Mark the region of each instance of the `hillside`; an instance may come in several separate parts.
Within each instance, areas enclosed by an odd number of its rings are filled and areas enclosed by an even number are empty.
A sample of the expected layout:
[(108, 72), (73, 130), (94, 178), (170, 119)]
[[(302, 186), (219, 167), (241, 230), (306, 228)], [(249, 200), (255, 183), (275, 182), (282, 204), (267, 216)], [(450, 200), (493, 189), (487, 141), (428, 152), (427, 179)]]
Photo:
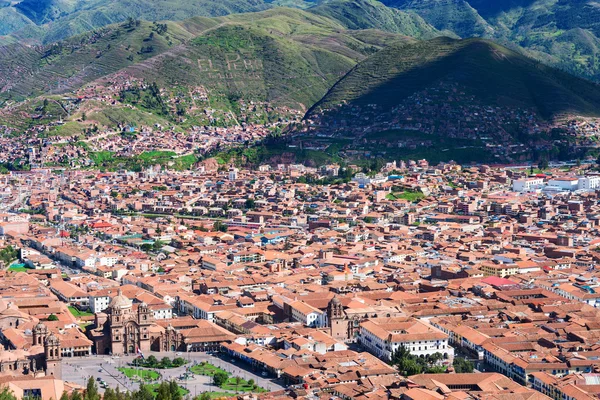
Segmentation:
[[(306, 141), (311, 142), (327, 136), (332, 144), (344, 140), (343, 154), (362, 154), (390, 159), (407, 158), (425, 158), (433, 160), (458, 160), (463, 162), (500, 160), (514, 162), (545, 156), (567, 159), (585, 156), (585, 146), (594, 147), (576, 127), (566, 122), (581, 117), (600, 117), (600, 92), (596, 84), (544, 65), (507, 48), (483, 39), (466, 39), (437, 38), (427, 41), (390, 45), (361, 62), (334, 85), (328, 93), (306, 113), (303, 126), (292, 135), (297, 144)], [(577, 147), (572, 144), (579, 140), (587, 144)]]
[[(0, 125), (6, 125), (13, 134), (28, 130), (38, 123), (41, 98), (49, 98), (72, 109), (72, 114), (66, 115), (59, 109), (53, 115), (68, 123), (56, 130), (62, 135), (76, 135), (95, 123), (108, 128), (132, 125), (157, 124), (185, 129), (196, 126), (238, 126), (243, 123), (262, 123), (299, 117), (326, 93), (332, 85), (360, 61), (391, 43), (415, 41), (400, 35), (374, 30), (348, 30), (336, 21), (310, 12), (285, 8), (278, 8), (251, 14), (240, 14), (216, 18), (197, 17), (179, 22), (154, 23), (136, 20), (110, 25), (91, 33), (80, 35), (48, 46), (30, 47), (16, 43), (0, 48), (0, 103), (5, 102), (4, 110), (0, 110)], [(48, 123), (52, 122), (49, 111), (43, 118)], [(247, 113), (257, 106), (264, 112)], [(153, 91), (148, 90), (148, 85), (155, 85)]]
[(600, 9), (595, 2), (584, 0), (554, 1), (540, 0), (380, 0), (387, 6), (419, 15), (429, 24), (439, 30), (448, 30), (463, 38), (476, 37), (489, 38), (514, 48), (530, 56), (578, 75), (600, 81), (600, 61), (598, 57), (598, 46), (600, 35)]
[(479, 39), (455, 40), (447, 38), (438, 38), (413, 44), (402, 44), (390, 46), (375, 54), (359, 64), (333, 87), (329, 92), (311, 111), (324, 110), (342, 102), (359, 105), (375, 104), (388, 110), (413, 94), (443, 82), (452, 82), (489, 105), (510, 106), (533, 110), (542, 117), (549, 119), (561, 114), (572, 114), (600, 116), (600, 92), (595, 84), (542, 64), (492, 42)]
[[(322, 4), (312, 8), (309, 11), (315, 14), (328, 17), (341, 23), (348, 29), (354, 30), (376, 28), (386, 31), (400, 34), (418, 39), (426, 39), (441, 35), (439, 31), (429, 24), (420, 16), (412, 12), (405, 12), (392, 8), (387, 7), (378, 1), (374, 0), (334, 0)], [(452, 34), (449, 31), (445, 34)]]
[[(260, 100), (294, 99), (308, 107), (320, 98), (330, 86), (359, 61), (393, 40), (399, 40), (399, 36), (374, 30), (350, 31), (335, 21), (304, 11), (279, 8), (259, 13), (234, 15), (218, 18), (196, 18), (179, 22), (158, 24), (142, 21), (133, 21), (105, 27), (95, 32), (74, 37), (56, 44), (40, 47), (24, 46), (18, 43), (0, 47), (0, 99), (21, 99), (47, 93), (64, 93), (119, 71), (165, 85), (205, 85), (222, 89), (237, 96), (260, 94)], [(247, 72), (256, 67), (266, 75), (248, 81), (240, 75)], [(207, 71), (209, 59), (212, 64), (211, 70)], [(242, 68), (235, 71), (228, 68)]]
[[(132, 18), (150, 21), (178, 21), (197, 16), (211, 17), (239, 13), (260, 11), (277, 6), (278, 2), (269, 2), (261, 0), (162, 0), (158, 1), (148, 0), (24, 0), (13, 5), (0, 8), (0, 35), (6, 35), (33, 43), (51, 43)], [(0, 37), (0, 43), (9, 41)]]

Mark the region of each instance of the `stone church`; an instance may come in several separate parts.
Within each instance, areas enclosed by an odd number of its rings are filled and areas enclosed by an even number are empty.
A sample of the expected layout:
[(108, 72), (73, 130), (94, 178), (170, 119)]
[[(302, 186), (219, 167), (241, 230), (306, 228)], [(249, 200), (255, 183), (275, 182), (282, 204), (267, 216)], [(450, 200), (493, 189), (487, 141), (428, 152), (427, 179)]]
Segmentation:
[(380, 303), (379, 305), (367, 306), (351, 297), (344, 297), (340, 298), (336, 294), (329, 302), (326, 310), (327, 314), (327, 325), (329, 328), (329, 333), (334, 339), (345, 342), (355, 342), (360, 329), (360, 322), (369, 318), (386, 317), (405, 316), (404, 311), (397, 306), (384, 305)]
[(114, 355), (129, 354), (135, 354), (139, 351), (145, 354), (151, 351), (175, 351), (185, 350), (182, 334), (169, 326), (165, 328), (157, 324), (153, 313), (145, 302), (135, 304), (119, 290), (118, 295), (113, 298), (105, 313), (97, 313), (95, 319), (95, 328), (91, 330), (89, 335), (94, 344), (97, 354), (110, 354)]
[(154, 323), (154, 315), (145, 303), (140, 303), (135, 311), (132, 301), (122, 294), (120, 289), (118, 295), (113, 298), (105, 313), (97, 313), (95, 320), (95, 328), (91, 333), (91, 338), (94, 343), (97, 354), (111, 354), (115, 355), (126, 354), (136, 354), (138, 350), (145, 353), (150, 351), (151, 338), (150, 331)]
[(0, 373), (7, 375), (20, 376), (24, 374), (36, 376), (52, 376), (58, 379), (62, 377), (61, 368), (61, 346), (60, 339), (54, 334), (42, 323), (38, 323), (31, 332), (31, 342), (29, 348), (16, 349), (9, 344), (3, 342), (2, 345), (9, 348), (11, 350), (0, 350)]

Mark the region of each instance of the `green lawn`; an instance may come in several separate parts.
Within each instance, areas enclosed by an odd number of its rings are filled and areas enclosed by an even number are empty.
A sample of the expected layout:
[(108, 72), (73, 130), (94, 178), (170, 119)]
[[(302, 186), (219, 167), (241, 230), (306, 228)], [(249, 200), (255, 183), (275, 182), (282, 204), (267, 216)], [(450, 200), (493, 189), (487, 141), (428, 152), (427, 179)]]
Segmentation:
[(68, 308), (72, 315), (76, 317), (80, 317), (93, 316), (94, 314), (88, 311), (81, 311), (76, 308), (72, 306), (69, 306)]
[(267, 392), (267, 390), (263, 388), (256, 386), (250, 386), (246, 380), (241, 379), (239, 385), (236, 385), (235, 377), (231, 377), (226, 383), (221, 386), (222, 389), (235, 391), (242, 392), (254, 392), (256, 393)]
[(394, 193), (390, 193), (385, 197), (388, 199), (394, 201), (392, 200), (401, 199), (406, 200), (411, 202), (415, 202), (424, 198), (426, 196), (421, 192), (411, 192), (405, 191), (403, 192)]
[(26, 272), (31, 268), (26, 267), (25, 264), (12, 264), (8, 269), (8, 271), (19, 272)]
[(217, 372), (221, 371), (222, 372), (227, 373), (226, 371), (211, 364), (207, 363), (203, 365), (199, 364), (194, 366), (189, 369), (195, 374), (209, 376), (214, 376)]
[(117, 369), (130, 378), (135, 377), (139, 377), (144, 380), (151, 381), (156, 380), (161, 376), (156, 372), (151, 370), (122, 367)]
[[(155, 396), (157, 395), (157, 391), (160, 385), (161, 384), (155, 383), (157, 384), (150, 384), (146, 385)], [(181, 394), (182, 398), (189, 394), (189, 390), (180, 386), (179, 387), (179, 393)]]
[[(241, 392), (253, 392), (258, 393), (267, 392), (267, 390), (261, 387), (256, 387), (250, 386), (246, 380), (242, 379), (240, 380), (239, 385), (236, 385), (235, 377), (231, 377), (231, 375), (222, 369), (215, 366), (209, 363), (202, 364), (196, 365), (190, 368), (191, 372), (201, 375), (210, 376), (214, 376), (218, 371), (225, 373), (230, 376), (227, 382), (221, 386), (221, 389), (234, 391)], [(234, 394), (232, 393), (223, 393), (224, 395), (231, 396)], [(215, 395), (213, 398), (222, 396)]]
[(237, 396), (236, 395), (236, 394), (231, 392), (205, 392), (208, 393), (211, 399), (228, 398)]

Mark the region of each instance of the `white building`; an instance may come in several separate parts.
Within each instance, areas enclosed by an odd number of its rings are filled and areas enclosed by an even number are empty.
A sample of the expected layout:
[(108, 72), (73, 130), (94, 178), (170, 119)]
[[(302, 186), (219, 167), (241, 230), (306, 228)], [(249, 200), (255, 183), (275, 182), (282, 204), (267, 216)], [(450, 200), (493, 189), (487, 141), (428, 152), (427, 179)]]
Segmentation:
[(97, 295), (91, 294), (89, 297), (89, 303), (90, 309), (92, 313), (97, 313), (102, 312), (107, 309), (110, 303), (111, 299), (108, 295)]
[(512, 190), (516, 192), (527, 192), (541, 187), (544, 183), (543, 178), (526, 178), (524, 179), (518, 179), (513, 181)]
[(410, 317), (392, 317), (388, 318), (374, 318), (366, 320), (360, 323), (360, 329), (358, 339), (359, 343), (369, 352), (381, 359), (391, 360), (393, 354), (402, 346), (409, 350), (411, 354), (418, 356), (424, 356), (440, 353), (447, 359), (452, 359), (454, 355), (454, 349), (448, 345), (448, 335), (436, 328), (417, 319)]
[(579, 179), (574, 177), (562, 177), (558, 178), (553, 178), (548, 181), (548, 186), (555, 186), (567, 191), (573, 191), (578, 189)]
[(309, 305), (301, 301), (294, 301), (289, 304), (291, 310), (292, 318), (294, 320), (302, 323), (306, 326), (318, 328), (324, 327), (326, 324), (326, 314), (320, 310)]
[(585, 176), (579, 177), (578, 189), (583, 190), (595, 190), (599, 188), (600, 188), (600, 175), (594, 175), (592, 176)]
[(233, 168), (229, 169), (229, 179), (230, 181), (234, 181), (237, 180), (238, 176), (238, 174), (239, 170), (236, 168)]

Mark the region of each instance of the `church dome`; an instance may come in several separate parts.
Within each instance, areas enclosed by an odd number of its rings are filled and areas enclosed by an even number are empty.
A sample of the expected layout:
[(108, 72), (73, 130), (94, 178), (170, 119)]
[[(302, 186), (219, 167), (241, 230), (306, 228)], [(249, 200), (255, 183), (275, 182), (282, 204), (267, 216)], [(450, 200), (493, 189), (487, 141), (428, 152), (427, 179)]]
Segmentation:
[(38, 331), (42, 331), (46, 329), (46, 327), (43, 323), (39, 322), (35, 325), (34, 330)]
[(122, 291), (119, 289), (117, 296), (114, 297), (109, 305), (110, 310), (111, 309), (123, 309), (130, 308), (132, 304), (131, 300), (122, 294)]
[(47, 336), (45, 340), (45, 344), (52, 345), (57, 345), (59, 344), (59, 340), (52, 332), (51, 334)]

